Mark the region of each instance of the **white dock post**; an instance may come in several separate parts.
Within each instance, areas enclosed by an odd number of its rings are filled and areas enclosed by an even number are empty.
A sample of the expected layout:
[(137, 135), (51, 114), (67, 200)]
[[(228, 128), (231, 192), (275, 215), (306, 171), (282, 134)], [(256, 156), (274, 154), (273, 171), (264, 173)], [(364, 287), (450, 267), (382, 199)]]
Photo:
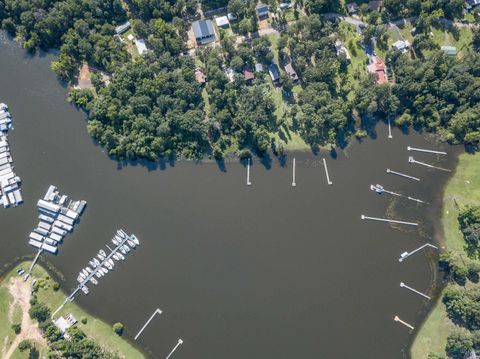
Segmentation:
[(250, 180), (250, 162), (251, 160), (252, 159), (248, 158), (247, 167), (247, 186), (251, 186), (252, 184)]
[(437, 167), (423, 162), (417, 161), (411, 156), (408, 158), (408, 162), (410, 163), (414, 163), (425, 166), (431, 168), (443, 171), (450, 172), (451, 172), (451, 170), (442, 168), (441, 167)]
[(412, 330), (414, 330), (414, 327), (406, 322), (402, 320), (397, 316), (395, 316), (394, 319), (395, 322), (398, 322), (404, 325)]
[(158, 313), (158, 315), (162, 314), (162, 312), (158, 307), (151, 316), (140, 330), (134, 338), (134, 340), (138, 340), (137, 339), (148, 325)]
[(392, 223), (408, 225), (413, 226), (418, 226), (418, 223), (409, 222), (397, 220), (386, 219), (382, 218), (372, 217), (366, 216), (362, 214), (361, 217), (362, 220), (366, 220), (365, 219), (378, 221)]
[(407, 150), (410, 151), (414, 151), (427, 153), (443, 155), (447, 155), (447, 153), (442, 151), (431, 150), (418, 148), (407, 146)]
[(398, 175), (399, 176), (410, 179), (418, 181), (420, 181), (420, 179), (412, 176), (395, 171), (391, 170), (387, 168), (386, 172), (390, 174)]
[(430, 247), (438, 250), (438, 247), (435, 246), (429, 243), (427, 243), (423, 245), (416, 249), (411, 252), (406, 251), (400, 255), (399, 262), (401, 262), (410, 256), (423, 249), (423, 248)]
[(325, 158), (323, 158), (323, 162), (326, 175), (326, 177), (328, 185), (332, 185), (333, 184), (330, 179), (329, 176), (328, 170)]
[(389, 139), (393, 138), (391, 131), (391, 123), (389, 118), (388, 121), (388, 128), (389, 132), (388, 137)]
[(296, 168), (296, 160), (297, 159), (293, 158), (293, 174), (292, 187), (295, 187), (296, 185), (296, 172), (295, 174)]
[(178, 339), (178, 341), (174, 348), (172, 350), (168, 355), (166, 358), (167, 359), (169, 359), (171, 356), (177, 349), (182, 343), (183, 345), (183, 341), (182, 339)]
[(405, 288), (425, 298), (429, 300), (431, 299), (431, 297), (413, 288), (406, 285), (402, 282), (400, 282), (400, 287)]

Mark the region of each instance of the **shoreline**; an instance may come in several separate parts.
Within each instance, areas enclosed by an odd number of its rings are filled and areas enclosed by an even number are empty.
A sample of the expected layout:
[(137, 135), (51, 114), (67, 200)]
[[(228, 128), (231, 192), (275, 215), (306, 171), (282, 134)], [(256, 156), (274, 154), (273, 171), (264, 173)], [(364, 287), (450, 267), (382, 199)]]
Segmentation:
[[(480, 203), (480, 195), (474, 196), (474, 190), (480, 188), (480, 181), (474, 171), (479, 171), (475, 167), (475, 162), (478, 161), (478, 155), (466, 153), (462, 153), (458, 157), (455, 169), (444, 188), (441, 195), (442, 201), (441, 214), (438, 224), (435, 238), (435, 242), (440, 245), (442, 252), (447, 251), (452, 251), (458, 253), (464, 253), (464, 240), (458, 228), (457, 217), (459, 209), (454, 206), (453, 201), (453, 197), (461, 197), (461, 206), (468, 204)], [(446, 310), (442, 300), (443, 291), (449, 283), (440, 278), (441, 282), (440, 291), (436, 299), (422, 324), (413, 339), (410, 349), (410, 355), (411, 359), (425, 359), (430, 352), (446, 356), (445, 350), (446, 340), (449, 333), (456, 327), (447, 316)]]
[[(77, 326), (86, 333), (88, 337), (96, 342), (104, 349), (110, 352), (118, 354), (120, 358), (132, 359), (143, 359), (148, 357), (145, 349), (133, 343), (127, 335), (119, 336), (112, 330), (112, 325), (90, 314), (79, 305), (74, 302), (70, 302), (58, 313), (57, 318), (62, 315), (64, 316), (69, 313), (73, 313), (78, 321)], [(63, 287), (56, 291), (51, 289), (49, 285), (57, 281), (64, 283), (64, 277), (52, 264), (44, 260), (34, 267), (31, 278), (35, 277), (39, 284), (42, 280), (48, 282), (44, 289), (41, 285), (37, 292), (37, 296), (41, 302), (44, 302), (52, 311), (59, 301), (63, 300), (66, 296)], [(2, 272), (0, 276), (0, 288), (7, 288), (10, 281), (14, 278), (24, 279), (18, 276), (16, 270), (27, 266), (31, 261), (24, 257), (16, 259), (2, 268)], [(1, 318), (6, 322), (10, 322), (9, 317)], [(86, 323), (81, 322), (86, 318)], [(30, 285), (31, 279), (28, 280)]]

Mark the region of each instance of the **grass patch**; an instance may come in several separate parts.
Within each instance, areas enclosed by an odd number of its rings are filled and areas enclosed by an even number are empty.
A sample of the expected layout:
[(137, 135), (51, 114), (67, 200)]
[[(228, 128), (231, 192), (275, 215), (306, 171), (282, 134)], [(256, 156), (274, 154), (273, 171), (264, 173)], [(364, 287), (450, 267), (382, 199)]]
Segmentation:
[[(468, 257), (464, 248), (465, 244), (462, 233), (460, 232), (457, 218), (461, 208), (467, 205), (480, 205), (480, 167), (478, 164), (480, 159), (478, 155), (463, 154), (459, 158), (459, 162), (455, 173), (446, 186), (443, 199), (442, 221), (443, 225), (446, 250)], [(445, 346), (447, 337), (455, 325), (448, 319), (444, 304), (440, 300), (433, 309), (426, 321), (417, 334), (411, 350), (412, 359), (422, 359), (426, 358), (429, 352), (445, 355)], [(455, 204), (454, 197), (459, 205), (458, 208)]]
[[(78, 326), (87, 336), (95, 341), (101, 346), (108, 351), (117, 352), (120, 357), (129, 359), (144, 358), (143, 354), (139, 350), (126, 340), (114, 333), (111, 325), (96, 318), (87, 313), (73, 302), (69, 302), (57, 315), (57, 317), (63, 315), (65, 316), (71, 313), (78, 319)], [(37, 293), (37, 297), (39, 301), (46, 304), (52, 312), (63, 302), (66, 296), (61, 290), (57, 291), (52, 290), (54, 282), (50, 277), (47, 271), (37, 264), (33, 270), (32, 277), (38, 280), (39, 289)], [(8, 318), (3, 313), (3, 304), (7, 299), (2, 295), (4, 287), (0, 287), (0, 334), (2, 334), (2, 328), (6, 327), (13, 333), (9, 327), (12, 324), (6, 324), (4, 318)], [(26, 268), (31, 264), (26, 262), (19, 265), (10, 272), (3, 283), (8, 283), (7, 281), (11, 276), (16, 275), (15, 271), (19, 268)], [(87, 323), (83, 324), (80, 320), (87, 317)], [(24, 358), (21, 355), (17, 358)], [(23, 353), (18, 354), (23, 355)]]

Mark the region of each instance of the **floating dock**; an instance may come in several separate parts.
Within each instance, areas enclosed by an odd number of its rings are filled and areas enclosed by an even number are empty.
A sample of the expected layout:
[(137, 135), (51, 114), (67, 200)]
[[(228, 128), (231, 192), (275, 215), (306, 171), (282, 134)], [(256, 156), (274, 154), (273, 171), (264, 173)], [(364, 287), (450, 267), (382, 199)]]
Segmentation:
[(183, 344), (183, 340), (182, 339), (178, 339), (178, 341), (174, 348), (171, 351), (167, 356), (166, 359), (169, 359), (178, 348), (179, 346)]
[(39, 213), (39, 222), (36, 228), (29, 234), (29, 244), (38, 249), (37, 260), (40, 252), (47, 251), (56, 255), (58, 245), (62, 242), (64, 237), (70, 232), (72, 232), (75, 225), (78, 221), (86, 206), (86, 201), (77, 201), (69, 200), (67, 195), (60, 195), (56, 186), (50, 185), (43, 199), (38, 200), (37, 205)]
[(12, 120), (6, 104), (0, 102), (0, 200), (4, 208), (15, 207), (23, 203), (23, 198), (21, 190), (21, 178), (17, 176), (14, 170), (13, 162), (8, 141), (8, 130), (12, 129)]

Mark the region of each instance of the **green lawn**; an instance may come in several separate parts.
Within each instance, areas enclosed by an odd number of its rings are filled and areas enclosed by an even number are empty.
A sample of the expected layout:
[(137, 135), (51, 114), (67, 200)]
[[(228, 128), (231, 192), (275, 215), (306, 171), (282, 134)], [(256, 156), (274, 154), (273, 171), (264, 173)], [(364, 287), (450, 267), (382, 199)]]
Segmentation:
[[(457, 219), (460, 209), (468, 204), (475, 205), (480, 205), (480, 167), (479, 163), (480, 159), (478, 155), (462, 154), (459, 159), (459, 163), (455, 173), (446, 186), (443, 201), (442, 223), (443, 223), (446, 250), (466, 256), (464, 249), (464, 239), (459, 229)], [(446, 339), (449, 333), (455, 326), (447, 317), (445, 307), (440, 300), (428, 317), (426, 321), (417, 334), (412, 347), (412, 359), (425, 359), (429, 352), (445, 355), (445, 349)], [(455, 205), (454, 198), (455, 198), (460, 208)]]
[(473, 34), (470, 28), (465, 27), (458, 29), (458, 33), (457, 35), (449, 31), (443, 31), (442, 29), (432, 28), (433, 40), (440, 46), (455, 46), (460, 54), (466, 50), (471, 47)]
[(3, 284), (0, 288), (0, 348), (0, 352), (1, 352), (6, 342), (8, 348), (15, 337), (14, 331), (10, 328), (12, 324), (8, 319), (9, 306), (13, 299), (8, 290)]
[[(65, 315), (72, 313), (80, 323), (76, 324), (86, 333), (86, 335), (94, 340), (100, 345), (107, 350), (117, 352), (120, 357), (129, 359), (144, 358), (143, 354), (139, 350), (126, 340), (114, 333), (112, 329), (112, 324), (106, 323), (88, 314), (73, 302), (69, 302), (56, 316)], [(38, 300), (44, 303), (50, 308), (52, 312), (65, 300), (65, 294), (60, 290), (55, 292), (52, 287), (54, 282), (43, 268), (38, 265), (33, 269), (32, 277), (37, 278), (39, 285), (39, 290), (37, 294)], [(6, 299), (0, 286), (0, 318), (7, 318), (3, 314), (3, 304)], [(28, 262), (20, 264), (6, 277), (7, 281), (12, 275), (16, 275), (15, 270), (20, 267), (25, 268), (29, 266)], [(2, 329), (5, 327), (9, 328), (10, 324), (6, 325), (4, 320), (0, 320), (0, 334), (2, 334)], [(81, 324), (81, 318), (87, 318), (87, 324)], [(23, 358), (23, 353), (18, 352), (18, 358)]]

